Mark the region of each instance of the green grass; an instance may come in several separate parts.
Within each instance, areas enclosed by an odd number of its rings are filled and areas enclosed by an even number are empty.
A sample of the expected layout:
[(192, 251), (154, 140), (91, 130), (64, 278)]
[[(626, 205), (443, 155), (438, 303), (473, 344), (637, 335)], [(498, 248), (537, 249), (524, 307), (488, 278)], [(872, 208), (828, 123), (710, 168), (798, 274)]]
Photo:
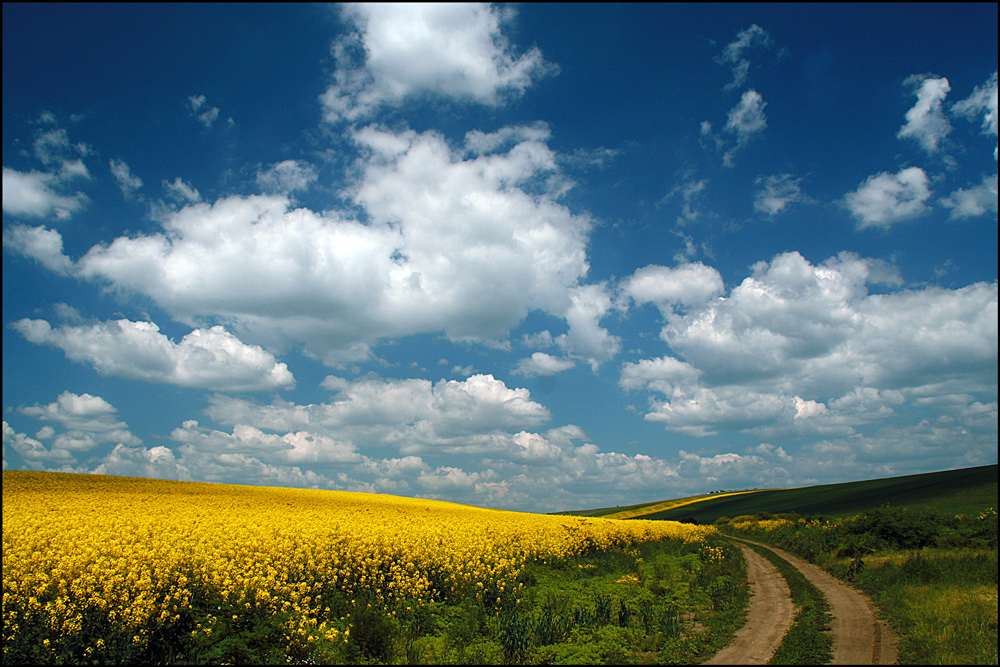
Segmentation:
[[(931, 549), (877, 553), (865, 558), (865, 568), (854, 577), (854, 583), (870, 595), (891, 621), (901, 636), (900, 664), (997, 664), (998, 611), (997, 598), (997, 551), (982, 549)], [(841, 559), (828, 564), (834, 573), (843, 575), (849, 565)]]
[(942, 515), (973, 514), (998, 505), (997, 464), (957, 470), (836, 484), (777, 490), (767, 490), (750, 494), (716, 498), (709, 497), (697, 503), (636, 517), (645, 519), (692, 520), (702, 523), (711, 523), (719, 518), (754, 514), (765, 511), (773, 513), (795, 512), (801, 515), (822, 515), (828, 517), (847, 517), (885, 504), (929, 511)]

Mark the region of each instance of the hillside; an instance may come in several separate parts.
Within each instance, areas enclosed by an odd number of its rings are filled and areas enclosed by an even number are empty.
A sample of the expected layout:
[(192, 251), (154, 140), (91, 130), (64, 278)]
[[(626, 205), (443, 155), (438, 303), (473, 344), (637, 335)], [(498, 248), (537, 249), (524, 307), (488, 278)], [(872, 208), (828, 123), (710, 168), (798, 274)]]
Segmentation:
[[(887, 503), (949, 515), (978, 513), (989, 507), (996, 508), (998, 503), (997, 464), (987, 466), (843, 483), (758, 491), (753, 493), (699, 496), (619, 508), (591, 511), (612, 518), (634, 518), (676, 520), (692, 520), (702, 523), (710, 523), (722, 516), (732, 517), (766, 511), (774, 513), (795, 512), (801, 515), (820, 514), (828, 517), (849, 516)], [(660, 510), (665, 503), (674, 506)]]

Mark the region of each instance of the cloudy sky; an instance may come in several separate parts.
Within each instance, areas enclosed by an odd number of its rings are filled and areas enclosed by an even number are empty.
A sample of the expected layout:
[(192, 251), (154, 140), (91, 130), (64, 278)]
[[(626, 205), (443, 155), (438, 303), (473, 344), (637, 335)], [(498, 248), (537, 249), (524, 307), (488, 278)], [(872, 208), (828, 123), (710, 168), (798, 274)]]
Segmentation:
[(205, 481), (370, 491), (532, 511), (608, 506), (676, 497), (713, 490), (827, 483), (997, 463), (997, 4), (821, 5), (446, 5), (57, 5), (3, 4), (3, 466)]

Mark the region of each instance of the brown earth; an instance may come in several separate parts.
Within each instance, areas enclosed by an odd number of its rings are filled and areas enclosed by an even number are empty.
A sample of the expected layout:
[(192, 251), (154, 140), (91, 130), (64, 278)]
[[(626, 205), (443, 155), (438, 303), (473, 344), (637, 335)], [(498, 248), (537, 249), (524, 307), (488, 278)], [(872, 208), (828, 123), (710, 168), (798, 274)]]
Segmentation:
[(794, 611), (789, 588), (784, 578), (775, 566), (747, 546), (740, 545), (748, 564), (748, 577), (751, 587), (751, 597), (747, 623), (736, 633), (734, 642), (703, 664), (725, 665), (730, 664), (761, 665), (769, 661), (793, 622)]
[[(831, 609), (832, 664), (878, 665), (895, 664), (898, 658), (897, 640), (886, 623), (876, 618), (870, 603), (863, 594), (848, 586), (817, 566), (802, 560), (778, 548), (743, 540), (769, 549), (798, 569), (826, 597)], [(780, 574), (771, 564), (748, 548), (740, 545), (748, 559), (748, 576), (754, 591), (746, 626), (737, 633), (733, 643), (705, 664), (765, 664), (780, 644), (791, 622), (792, 613), (783, 611), (781, 602), (771, 598), (785, 596), (789, 611), (791, 607), (788, 588)], [(767, 569), (755, 566), (750, 554), (761, 560), (780, 578), (784, 588), (783, 593), (778, 592), (779, 588), (766, 583), (774, 577)], [(777, 637), (769, 626), (781, 629)]]

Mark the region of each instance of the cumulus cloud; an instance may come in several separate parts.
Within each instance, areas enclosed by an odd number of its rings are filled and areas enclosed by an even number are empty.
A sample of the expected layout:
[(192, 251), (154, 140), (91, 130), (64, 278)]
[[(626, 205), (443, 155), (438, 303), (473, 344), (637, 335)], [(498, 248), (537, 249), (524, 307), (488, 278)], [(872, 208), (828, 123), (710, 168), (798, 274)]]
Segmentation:
[[(143, 447), (131, 447), (120, 443), (115, 445), (112, 451), (101, 459), (91, 472), (95, 474), (189, 481), (194, 481), (191, 471), (187, 467), (180, 463), (172, 450), (165, 446)], [(204, 478), (200, 481), (210, 481)]]
[(463, 381), (443, 380), (436, 383), (421, 379), (385, 380), (374, 378), (357, 380), (343, 386), (331, 402), (302, 406), (280, 401), (266, 406), (222, 395), (212, 398), (208, 414), (219, 422), (229, 424), (252, 424), (260, 428), (276, 431), (307, 430), (333, 438), (346, 439), (363, 448), (393, 446), (406, 455), (437, 451), (491, 451), (499, 434), (506, 431), (536, 427), (548, 421), (551, 416), (547, 408), (532, 400), (528, 389), (509, 388), (491, 375), (474, 375)]
[(46, 320), (33, 320), (25, 318), (10, 325), (32, 343), (58, 346), (71, 360), (91, 365), (101, 374), (183, 386), (229, 391), (265, 390), (294, 386), (294, 379), (286, 365), (275, 360), (274, 356), (257, 346), (246, 345), (220, 326), (194, 330), (176, 343), (160, 333), (156, 324), (149, 322), (133, 322), (126, 319), (95, 324), (53, 327)]
[[(66, 220), (89, 204), (89, 198), (82, 192), (70, 193), (70, 183), (81, 180), (90, 180), (90, 173), (82, 159), (93, 152), (87, 144), (71, 142), (67, 129), (56, 127), (46, 129), (40, 128), (36, 131), (32, 145), (32, 156), (44, 166), (42, 170), (33, 169), (26, 172), (4, 166), (2, 175), (3, 187), (3, 212), (9, 215), (24, 218), (39, 218), (54, 217), (60, 220)], [(45, 125), (56, 124), (56, 117), (48, 112), (43, 112), (38, 122)]]
[(383, 105), (395, 105), (422, 94), (431, 94), (490, 106), (498, 104), (506, 96), (522, 94), (535, 78), (555, 70), (535, 47), (518, 56), (501, 30), (514, 14), (511, 10), (483, 4), (375, 4), (344, 5), (341, 16), (354, 28), (351, 33), (335, 42), (334, 51), (339, 65), (335, 81), (321, 97), (325, 117), (329, 122), (361, 120)]
[[(34, 468), (42, 468), (55, 465), (73, 466), (81, 455), (88, 455), (99, 446), (108, 443), (141, 448), (142, 441), (131, 433), (126, 423), (117, 419), (117, 410), (101, 397), (64, 391), (53, 403), (21, 407), (18, 412), (41, 421), (57, 424), (59, 430), (47, 425), (38, 431), (36, 439), (17, 432), (5, 421), (3, 427), (4, 444), (12, 447), (27, 465)], [(41, 441), (49, 441), (48, 446)]]
[(58, 231), (49, 229), (43, 226), (33, 227), (22, 225), (12, 225), (3, 230), (3, 245), (13, 251), (37, 261), (49, 270), (59, 274), (69, 274), (73, 267), (72, 260), (63, 253), (63, 240)]
[(918, 100), (906, 114), (906, 121), (897, 134), (897, 138), (910, 138), (918, 142), (922, 149), (929, 154), (937, 153), (952, 128), (943, 108), (944, 101), (951, 88), (947, 78), (928, 75), (914, 75), (904, 80), (904, 85), (911, 87)]
[(668, 314), (661, 334), (673, 354), (623, 365), (620, 380), (623, 389), (650, 391), (650, 407), (645, 419), (664, 423), (669, 429), (692, 435), (709, 435), (725, 430), (742, 431), (769, 438), (807, 435), (849, 436), (860, 426), (892, 416), (901, 404), (950, 393), (955, 385), (995, 394), (997, 284), (978, 283), (958, 290), (931, 288), (870, 295), (867, 284), (882, 283), (897, 287), (901, 281), (890, 265), (845, 253), (814, 266), (797, 253), (786, 253), (754, 266), (753, 274), (721, 298), (714, 298), (682, 315)]
[(587, 285), (578, 287), (571, 291), (570, 297), (571, 303), (564, 316), (569, 326), (569, 331), (557, 337), (556, 343), (572, 354), (580, 357), (587, 361), (596, 373), (600, 365), (614, 357), (620, 349), (620, 339), (598, 324), (611, 308), (611, 299), (604, 285)]
[(992, 175), (984, 176), (980, 184), (966, 189), (961, 187), (947, 197), (941, 200), (941, 204), (951, 209), (951, 219), (981, 216), (991, 212), (995, 217), (998, 212), (998, 177), (996, 173)]
[(930, 197), (929, 180), (925, 172), (920, 167), (908, 167), (895, 174), (884, 172), (868, 177), (855, 191), (847, 194), (844, 198), (844, 204), (857, 220), (857, 226), (859, 230), (871, 227), (880, 227), (886, 229), (898, 222), (920, 216), (928, 210), (927, 201)]
[(535, 352), (528, 358), (521, 359), (512, 373), (528, 376), (551, 376), (569, 369), (575, 367), (575, 362), (570, 359), (558, 357), (541, 352)]
[(674, 306), (692, 307), (704, 304), (722, 293), (724, 286), (721, 276), (717, 270), (698, 262), (682, 264), (673, 268), (657, 265), (649, 265), (636, 270), (633, 275), (624, 280), (621, 286), (622, 294), (638, 304), (653, 303), (664, 313), (672, 312)]
[(354, 135), (365, 156), (346, 195), (367, 214), (365, 223), (332, 210), (322, 214), (293, 206), (286, 195), (227, 196), (212, 203), (192, 203), (163, 215), (161, 232), (125, 236), (92, 248), (72, 268), (81, 278), (105, 281), (119, 292), (145, 294), (177, 320), (193, 326), (211, 318), (223, 318), (243, 339), (275, 349), (296, 344), (333, 366), (369, 357), (373, 344), (384, 338), (443, 331), (452, 340), (494, 341), (503, 337), (532, 310), (538, 309), (566, 319), (571, 328), (563, 342), (567, 351), (596, 365), (614, 355), (618, 343), (598, 322), (606, 311), (604, 287), (580, 285), (587, 272), (586, 245), (591, 223), (589, 217), (573, 214), (558, 201), (565, 191), (553, 153), (543, 141), (516, 133), (517, 139), (499, 144), (476, 137), (471, 144), (452, 148), (438, 133), (392, 132), (367, 126)]
[[(952, 423), (884, 426), (872, 436), (832, 429), (805, 452), (793, 455), (770, 443), (704, 456), (684, 451), (670, 458), (599, 450), (579, 427), (570, 424), (542, 431), (536, 430), (549, 416), (523, 389), (511, 389), (492, 377), (482, 376), (464, 382), (364, 379), (348, 382), (343, 397), (322, 405), (300, 405), (279, 401), (267, 406), (219, 394), (212, 398), (210, 416), (232, 425), (228, 432), (188, 420), (170, 433), (168, 444), (148, 448), (136, 439), (106, 435), (123, 428), (112, 407), (98, 397), (66, 393), (55, 403), (23, 412), (46, 423), (34, 439), (4, 423), (3, 433), (5, 461), (11, 449), (29, 468), (232, 483), (339, 489), (448, 499), (459, 502), (532, 511), (549, 511), (631, 502), (640, 497), (683, 496), (721, 488), (778, 487), (796, 483), (820, 483), (870, 473), (875, 476), (917, 472), (893, 462), (901, 448), (919, 452), (922, 461), (945, 461), (954, 441), (976, 439), (968, 448), (967, 465), (986, 464), (995, 448), (996, 404), (951, 393), (938, 399), (955, 418)], [(793, 424), (830, 420), (829, 413), (850, 412), (855, 424), (879, 411), (883, 416), (906, 400), (902, 391), (865, 389), (828, 401), (792, 396), (773, 409)], [(668, 359), (644, 360), (633, 368), (634, 390), (697, 381), (700, 372), (683, 362)], [(51, 427), (76, 429), (76, 435), (56, 445), (61, 433)], [(114, 445), (106, 455), (93, 447), (97, 440)], [(723, 397), (742, 406), (755, 404), (734, 394)]]
[(83, 208), (90, 200), (84, 193), (65, 194), (61, 191), (67, 178), (60, 174), (34, 171), (22, 172), (3, 166), (2, 174), (3, 212), (16, 217), (40, 218), (53, 216), (59, 219), (66, 219)]
[(124, 428), (125, 424), (116, 420), (114, 416), (116, 409), (101, 397), (88, 394), (78, 395), (65, 390), (53, 403), (42, 406), (37, 405), (20, 409), (25, 414), (31, 415), (41, 420), (54, 421), (71, 430), (102, 432)]

